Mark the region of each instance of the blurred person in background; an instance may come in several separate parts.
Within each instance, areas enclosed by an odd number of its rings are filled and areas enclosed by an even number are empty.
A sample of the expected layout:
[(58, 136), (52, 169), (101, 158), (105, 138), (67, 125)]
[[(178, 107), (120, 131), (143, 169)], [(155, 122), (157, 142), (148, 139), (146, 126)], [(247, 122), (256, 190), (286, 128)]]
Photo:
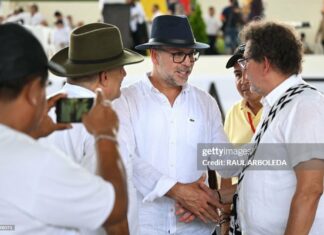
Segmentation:
[[(146, 22), (146, 18), (144, 10), (141, 4), (138, 0), (128, 0), (128, 4), (130, 5), (130, 26), (131, 34), (133, 41), (133, 46), (146, 42), (148, 39), (148, 35)], [(134, 50), (144, 55), (146, 55), (146, 51), (139, 51), (134, 48)]]
[(52, 34), (52, 41), (54, 45), (55, 49), (55, 53), (56, 52), (68, 46), (69, 45), (70, 37), (70, 32), (67, 27), (65, 27), (62, 20), (57, 20), (55, 23), (55, 27)]
[(221, 25), (216, 16), (215, 15), (215, 8), (211, 6), (208, 9), (208, 15), (205, 17), (206, 31), (208, 38), (208, 43), (210, 47), (206, 50), (206, 54), (209, 55), (213, 55), (218, 54), (216, 48), (216, 42), (218, 31), (220, 30), (221, 26)]
[(157, 4), (153, 4), (152, 7), (152, 17), (150, 21), (149, 20), (148, 29), (148, 33), (150, 34), (151, 32), (152, 22), (157, 16), (164, 15), (160, 10), (160, 6)]
[[(72, 15), (67, 15), (67, 18), (66, 16), (68, 23), (68, 24), (71, 30), (75, 28), (75, 26)], [(80, 26), (82, 26), (81, 24)]]
[(19, 9), (15, 9), (13, 13), (8, 15), (4, 22), (8, 22), (17, 23), (24, 25), (25, 25), (29, 24), (30, 20), (30, 14), (29, 12), (25, 12), (23, 8), (21, 7), (17, 8)]
[(176, 9), (176, 5), (180, 3), (179, 2), (178, 0), (167, 0), (168, 10), (170, 15), (175, 15)]
[(59, 11), (55, 11), (54, 14), (54, 16), (56, 20), (55, 22), (58, 22), (56, 21), (61, 20), (63, 23), (64, 27), (68, 28), (68, 30), (71, 30), (69, 22), (67, 18), (63, 16), (63, 14)]
[(37, 5), (35, 4), (31, 4), (33, 5), (28, 6), (28, 11), (23, 11), (25, 10), (21, 7), (17, 9), (12, 13), (14, 14), (9, 15), (5, 21), (5, 22), (9, 22), (18, 23), (29, 26), (46, 25), (47, 25), (47, 23), (45, 19), (41, 13), (40, 14), (39, 9)]
[(240, 28), (243, 24), (243, 20), (240, 7), (237, 0), (229, 0), (229, 6), (225, 7), (222, 12), (221, 16), (222, 24), (223, 22), (222, 29), (223, 33), (227, 50), (227, 53), (232, 54), (233, 54), (235, 49), (238, 45), (238, 35)]
[(31, 16), (30, 20), (30, 24), (31, 26), (35, 26), (39, 25), (44, 24), (45, 20), (45, 19), (41, 13), (39, 11), (38, 5), (34, 4), (33, 4), (29, 7), (29, 11)]
[(315, 37), (315, 41), (316, 43), (320, 42), (322, 46), (322, 50), (324, 54), (324, 8), (321, 12), (322, 16), (322, 18), (319, 25), (317, 33)]
[(158, 16), (163, 15), (163, 14), (160, 10), (160, 8), (158, 4), (153, 4), (152, 7), (152, 21)]
[(261, 0), (252, 0), (250, 4), (250, 10), (249, 12), (247, 21), (250, 22), (248, 21), (256, 20), (264, 18), (264, 10), (263, 1)]

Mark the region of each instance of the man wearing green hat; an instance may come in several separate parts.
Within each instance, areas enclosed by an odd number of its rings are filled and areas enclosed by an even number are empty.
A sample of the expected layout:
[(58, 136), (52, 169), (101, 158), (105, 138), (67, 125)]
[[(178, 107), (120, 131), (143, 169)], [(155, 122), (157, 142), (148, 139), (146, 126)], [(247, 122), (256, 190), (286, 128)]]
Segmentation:
[[(151, 39), (146, 43), (135, 47), (140, 50), (150, 50), (153, 67), (144, 79), (122, 90), (122, 96), (114, 102), (116, 110), (120, 119), (121, 148), (126, 152), (133, 163), (133, 180), (137, 193), (137, 199), (140, 235), (164, 235), (168, 234), (185, 235), (191, 234), (210, 235), (219, 219), (218, 215), (214, 208), (220, 206), (217, 200), (212, 200), (198, 185), (205, 181), (204, 171), (197, 170), (197, 143), (217, 143), (228, 142), (223, 129), (220, 111), (215, 100), (207, 93), (187, 83), (195, 63), (199, 57), (199, 50), (209, 48), (207, 44), (196, 42), (187, 18), (183, 16), (176, 16), (164, 15), (155, 18), (152, 25)], [(195, 214), (198, 218), (188, 224), (180, 221), (176, 214), (176, 203)]]
[(50, 146), (41, 143), (36, 139), (47, 135), (56, 130), (70, 128), (68, 124), (55, 124), (48, 115), (48, 109), (65, 95), (59, 94), (46, 101), (46, 84), (48, 76), (48, 68), (59, 73), (64, 73), (63, 68), (53, 62), (49, 62), (41, 44), (32, 33), (20, 25), (12, 23), (0, 25), (0, 173), (0, 234), (47, 235), (75, 235), (80, 234), (80, 230), (85, 228), (94, 229), (101, 226), (108, 227), (121, 221), (126, 216), (127, 204), (127, 195), (125, 175), (118, 150), (118, 145), (115, 139), (118, 132), (118, 118), (113, 109), (105, 104), (104, 96), (101, 91), (97, 91), (96, 101), (91, 110), (83, 116), (83, 122), (87, 129), (96, 139), (95, 147), (97, 151), (98, 161), (98, 176), (90, 173), (71, 160), (67, 155)]
[[(67, 93), (67, 97), (94, 97), (94, 93), (97, 88), (101, 88), (106, 97), (110, 100), (117, 98), (120, 94), (120, 87), (123, 79), (126, 75), (123, 65), (138, 63), (143, 61), (143, 57), (137, 53), (123, 47), (120, 32), (116, 26), (102, 23), (92, 23), (80, 27), (72, 31), (70, 38), (70, 45), (55, 54), (50, 60), (62, 66), (66, 70), (65, 74), (52, 71), (57, 76), (67, 77), (67, 82), (61, 91)], [(72, 124), (73, 128), (70, 130), (52, 134), (43, 141), (54, 145), (61, 150), (74, 158), (72, 159), (90, 172), (95, 174), (97, 170), (97, 162), (94, 145), (94, 139), (87, 131), (82, 124)], [(95, 231), (83, 231), (84, 234), (98, 234), (103, 232)], [(132, 197), (129, 197), (130, 202), (129, 215), (132, 215)], [(125, 160), (126, 171), (129, 172), (130, 165)], [(135, 229), (130, 221), (130, 232)], [(122, 232), (118, 230), (117, 234), (127, 234), (127, 231)]]

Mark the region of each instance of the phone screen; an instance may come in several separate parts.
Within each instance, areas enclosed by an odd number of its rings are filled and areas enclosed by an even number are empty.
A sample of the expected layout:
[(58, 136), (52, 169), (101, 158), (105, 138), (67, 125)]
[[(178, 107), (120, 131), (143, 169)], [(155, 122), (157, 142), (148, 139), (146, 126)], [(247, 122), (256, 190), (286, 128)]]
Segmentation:
[(56, 109), (57, 123), (65, 123), (82, 122), (82, 115), (90, 110), (93, 104), (94, 100), (93, 98), (64, 98), (59, 100), (56, 104)]

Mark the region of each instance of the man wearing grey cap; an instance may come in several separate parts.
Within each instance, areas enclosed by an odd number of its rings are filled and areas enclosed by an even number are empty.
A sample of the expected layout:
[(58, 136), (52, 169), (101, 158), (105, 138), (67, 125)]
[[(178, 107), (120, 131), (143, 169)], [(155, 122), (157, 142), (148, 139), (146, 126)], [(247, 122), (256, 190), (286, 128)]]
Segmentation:
[[(245, 44), (241, 44), (235, 51), (228, 61), (226, 65), (226, 69), (233, 68), (234, 75), (236, 87), (242, 99), (232, 106), (226, 115), (224, 125), (224, 129), (231, 143), (241, 145), (245, 144), (250, 143), (251, 139), (254, 134), (257, 127), (260, 121), (261, 116), (262, 112), (261, 96), (250, 89), (250, 84), (242, 67), (239, 65), (238, 60), (243, 58), (245, 48)], [(232, 183), (236, 183), (236, 178), (231, 179), (227, 179), (221, 178), (221, 189), (232, 187)], [(225, 235), (229, 234), (229, 221), (221, 224), (221, 235)], [(228, 205), (225, 211), (226, 214), (230, 214), (231, 205)]]
[[(217, 143), (228, 142), (223, 129), (220, 111), (215, 100), (207, 93), (187, 83), (195, 63), (198, 59), (200, 50), (208, 48), (207, 44), (196, 42), (187, 18), (182, 16), (172, 16), (166, 15), (156, 17), (153, 22), (150, 41), (135, 47), (140, 50), (149, 49), (153, 68), (143, 80), (127, 88), (123, 89), (121, 97), (115, 101), (115, 107), (120, 119), (121, 148), (126, 152), (133, 163), (133, 180), (137, 194), (139, 226), (141, 235), (158, 235), (175, 234), (180, 235), (196, 234), (207, 235), (211, 234), (219, 218), (214, 208), (220, 206), (217, 199), (213, 199), (200, 188), (199, 184), (205, 181), (202, 171), (197, 170), (197, 143)], [(198, 217), (192, 222), (187, 224), (179, 221), (175, 213), (177, 203)]]
[[(240, 144), (244, 144), (249, 143), (253, 135), (260, 120), (262, 111), (261, 97), (262, 96), (250, 90), (250, 84), (242, 67), (239, 65), (238, 60), (243, 58), (244, 48), (245, 50), (245, 45), (243, 44), (237, 48), (235, 52), (226, 64), (226, 68), (234, 68), (235, 81), (237, 90), (242, 98), (241, 100), (232, 106), (226, 116), (224, 127), (226, 133), (231, 143)], [(238, 133), (237, 128), (241, 128)]]

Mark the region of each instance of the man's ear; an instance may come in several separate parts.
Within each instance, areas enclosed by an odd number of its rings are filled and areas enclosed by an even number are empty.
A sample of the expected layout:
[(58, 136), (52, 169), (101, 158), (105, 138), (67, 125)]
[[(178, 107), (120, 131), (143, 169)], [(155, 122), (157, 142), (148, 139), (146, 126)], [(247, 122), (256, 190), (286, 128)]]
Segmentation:
[(105, 87), (107, 87), (109, 82), (109, 71), (102, 71), (104, 72), (100, 72), (99, 75), (99, 82), (100, 86)]
[(39, 100), (40, 94), (42, 91), (41, 79), (37, 78), (32, 80), (25, 86), (25, 87), (23, 91), (25, 94), (26, 99), (29, 104), (33, 106), (37, 106), (39, 104)]
[(156, 50), (154, 49), (150, 49), (150, 53), (152, 62), (154, 64), (158, 64), (159, 63), (158, 58), (159, 55), (158, 54)]
[(268, 73), (270, 69), (271, 65), (271, 64), (268, 58), (266, 57), (264, 57), (263, 64), (263, 71), (264, 73)]

